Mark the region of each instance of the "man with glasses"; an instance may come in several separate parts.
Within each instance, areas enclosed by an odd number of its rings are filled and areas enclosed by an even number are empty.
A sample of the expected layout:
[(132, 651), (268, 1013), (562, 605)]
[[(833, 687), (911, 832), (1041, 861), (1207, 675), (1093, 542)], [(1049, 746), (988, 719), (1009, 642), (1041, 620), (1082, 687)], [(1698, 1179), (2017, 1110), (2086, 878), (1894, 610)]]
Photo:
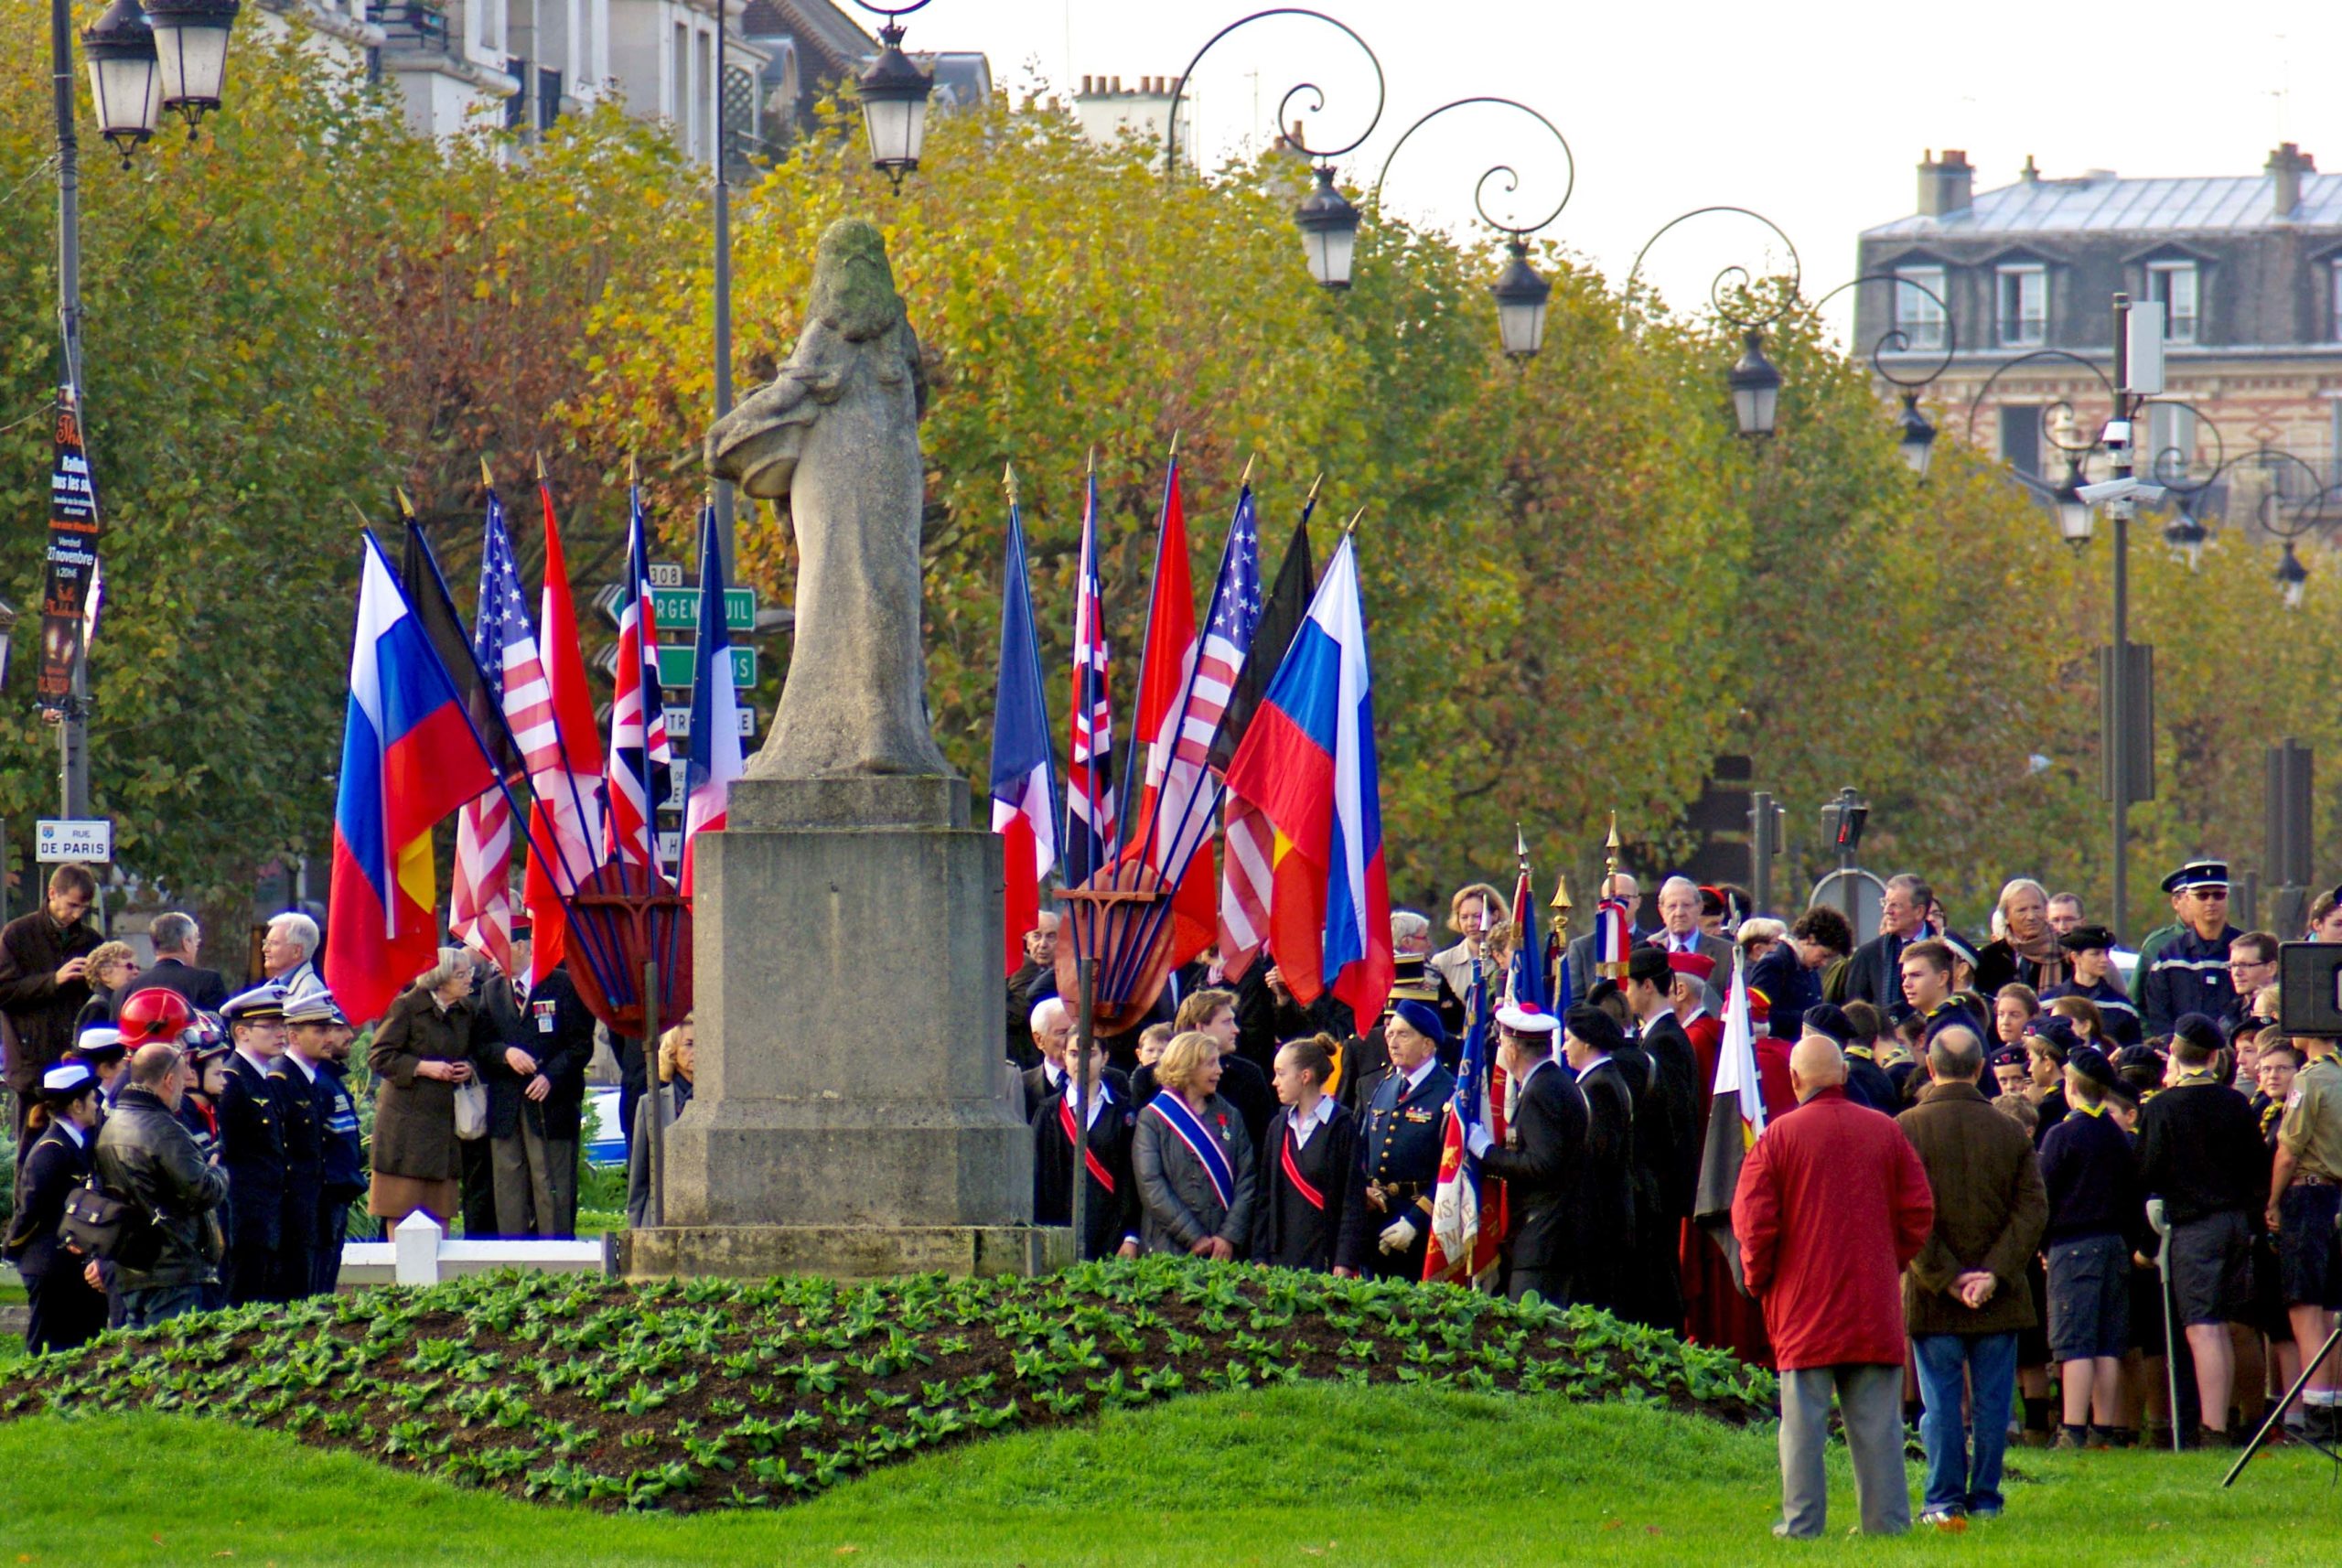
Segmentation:
[(1927, 916), (1935, 900), (1931, 887), (1917, 875), (1901, 874), (1887, 880), (1881, 904), (1879, 935), (1854, 950), (1847, 971), (1846, 998), (1870, 1003), (1896, 1024), (1914, 1011), (1904, 996), (1900, 967), (1907, 947), (1930, 935)]
[(2211, 858), (2190, 861), (2163, 881), (2163, 890), (2174, 896), (2182, 928), (2149, 961), (2139, 1001), (2143, 1030), (2148, 1037), (2169, 1034), (2179, 1016), (2199, 1012), (2218, 1019), (2235, 1015), (2238, 989), (2229, 974), (2229, 948), (2243, 933), (2228, 920), (2229, 882), (2227, 863)]
[(2279, 940), (2270, 932), (2255, 930), (2236, 938), (2230, 944), (2227, 966), (2228, 980), (2234, 993), (2229, 1009), (2215, 1016), (2231, 1039), (2251, 1018), (2253, 1000), (2262, 988), (2277, 983)]
[(96, 897), (96, 880), (88, 867), (77, 863), (59, 864), (49, 877), (44, 906), (0, 928), (0, 1009), (11, 1031), (5, 1063), (6, 1082), (15, 1092), (16, 1135), (19, 1150), (25, 1148), (24, 1120), (48, 1069), (57, 1066), (74, 1038), (76, 1016), (92, 993), (85, 973), (88, 956), (102, 940), (86, 918)]

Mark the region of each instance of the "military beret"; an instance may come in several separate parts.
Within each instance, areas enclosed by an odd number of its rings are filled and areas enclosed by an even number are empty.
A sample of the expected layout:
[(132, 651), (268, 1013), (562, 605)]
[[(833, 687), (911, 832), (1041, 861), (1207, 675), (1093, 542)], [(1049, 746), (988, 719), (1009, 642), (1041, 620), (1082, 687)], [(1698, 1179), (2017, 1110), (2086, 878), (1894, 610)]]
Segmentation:
[(2063, 1064), (2076, 1049), (2082, 1048), (2082, 1041), (2068, 1019), (2057, 1015), (2046, 1014), (2036, 1016), (2025, 1025), (2025, 1038), (2041, 1041), (2054, 1059)]
[(1673, 970), (1668, 952), (1656, 947), (1643, 946), (1635, 948), (1629, 955), (1628, 972), (1629, 979), (1649, 984), (1663, 984), (1671, 982)]
[(1830, 1038), (1842, 1049), (1855, 1036), (1854, 1026), (1844, 1010), (1836, 1004), (1826, 1002), (1809, 1008), (1802, 1016), (1801, 1023), (1805, 1030)]
[(2076, 926), (2059, 938), (2059, 946), (2069, 951), (2098, 950), (2111, 950), (2118, 945), (2113, 933), (2105, 925), (2092, 923)]
[(1435, 1008), (1425, 1002), (1405, 998), (1396, 1003), (1392, 1009), (1393, 1015), (1437, 1046), (1446, 1044), (1446, 1032)]
[(2084, 1045), (2077, 1047), (2069, 1053), (2064, 1064), (2066, 1069), (2101, 1089), (2113, 1089), (2122, 1082), (2104, 1053), (2094, 1047)]
[(1605, 1010), (1588, 1004), (1577, 1004), (1570, 1007), (1563, 1016), (1566, 1032), (1599, 1054), (1608, 1055), (1625, 1047), (1627, 1041), (1622, 1026)]
[(2205, 1014), (2191, 1012), (2181, 1015), (2173, 1025), (2174, 1038), (2184, 1038), (2208, 1053), (2216, 1053), (2224, 1047), (2228, 1042), (2218, 1022)]

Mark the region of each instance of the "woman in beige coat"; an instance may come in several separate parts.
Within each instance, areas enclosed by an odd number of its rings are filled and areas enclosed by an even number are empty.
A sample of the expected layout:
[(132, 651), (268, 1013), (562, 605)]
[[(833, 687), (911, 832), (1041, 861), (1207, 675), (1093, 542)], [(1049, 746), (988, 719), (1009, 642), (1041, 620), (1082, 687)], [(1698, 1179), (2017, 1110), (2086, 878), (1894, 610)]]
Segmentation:
[(371, 1146), (371, 1180), (368, 1212), (387, 1220), (389, 1231), (418, 1208), (429, 1212), (444, 1228), (460, 1210), (461, 1155), (455, 1124), (456, 1087), (475, 1080), (478, 1056), (498, 1045), (470, 998), (473, 971), (469, 956), (461, 949), (443, 948), (437, 964), (392, 1004), (372, 1038), (367, 1060), (377, 1080), (376, 1115)]

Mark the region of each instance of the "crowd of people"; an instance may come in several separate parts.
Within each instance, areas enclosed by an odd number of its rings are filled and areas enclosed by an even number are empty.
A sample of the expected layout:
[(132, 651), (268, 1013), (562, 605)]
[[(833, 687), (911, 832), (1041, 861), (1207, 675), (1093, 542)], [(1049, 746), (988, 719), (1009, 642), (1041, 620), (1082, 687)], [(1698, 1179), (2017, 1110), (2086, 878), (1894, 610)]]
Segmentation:
[[(473, 1237), (575, 1234), (579, 1131), (595, 1025), (561, 965), (531, 989), (526, 930), (517, 936), (512, 975), (451, 947), (376, 1022), (355, 1083), (350, 1056), (359, 1034), (317, 972), (317, 926), (299, 912), (276, 916), (261, 943), (261, 983), (232, 994), (224, 975), (199, 963), (202, 933), (192, 917), (168, 911), (150, 922), (155, 961), (142, 969), (126, 943), (102, 940), (88, 918), (97, 886), (87, 867), (64, 864), (51, 874), (42, 908), (0, 928), (0, 1045), (16, 1112), (16, 1197), (1, 1251), (25, 1279), (29, 1307), (27, 1347), (36, 1351), (72, 1348), (111, 1326), (145, 1326), (202, 1308), (332, 1293), (347, 1240), (381, 1221), (389, 1233), (419, 1210)], [(77, 1193), (105, 1194), (125, 1210), (108, 1233), (68, 1215)]]
[[(1914, 1421), (1928, 1455), (1921, 1516), (1936, 1522), (2000, 1511), (2003, 1455), (2010, 1440), (2075, 1448), (2239, 1444), (2325, 1346), (2342, 1305), (2342, 1070), (2330, 1040), (2284, 1030), (2275, 981), (2280, 938), (2229, 924), (2226, 865), (2199, 859), (2165, 880), (2174, 918), (2127, 954), (2074, 896), (2011, 879), (1981, 940), (1952, 928), (1924, 878), (1886, 882), (1876, 936), (1858, 944), (1843, 913), (1816, 907), (1789, 923), (1748, 914), (1745, 894), (1669, 877), (1619, 975), (1581, 937), (1547, 956), (1574, 1003), (1557, 1018), (1529, 1004), (1492, 1003), (1496, 1058), (1509, 1083), (1505, 1137), (1474, 1133), (1484, 1172), (1508, 1187), (1502, 1287), (1682, 1332), (1783, 1372), (1784, 1536), (1821, 1530), (1821, 1445), (1834, 1397), (1853, 1448), (1865, 1530), (1907, 1528), (1901, 1434)], [(1100, 1041), (1079, 1094), (1072, 1015), (1055, 993), (1057, 925), (1045, 915), (1009, 987), (1011, 1070), (1034, 1129), (1036, 1219), (1068, 1222), (1079, 1156), (1088, 1187), (1083, 1256), (1167, 1251), (1392, 1278), (1422, 1279), (1445, 1121), (1475, 976), (1501, 977), (1520, 939), (1498, 888), (1475, 883), (1449, 901), (1450, 945), (1434, 951), (1425, 915), (1392, 915), (1401, 974), (1385, 1015), (1362, 1030), (1338, 1004), (1297, 1004), (1268, 956), (1230, 976), (1209, 956), (1175, 974), (1156, 1021)], [(1726, 1214), (1695, 1214), (1728, 990), (1745, 975), (1767, 1128), (1743, 1165)], [(2283, 1415), (2274, 1440), (2335, 1444), (2342, 1357), (2327, 1357)], [(2303, 940), (2342, 942), (2342, 888), (2315, 901)], [(1620, 874), (1603, 891), (1639, 914), (1639, 885)]]

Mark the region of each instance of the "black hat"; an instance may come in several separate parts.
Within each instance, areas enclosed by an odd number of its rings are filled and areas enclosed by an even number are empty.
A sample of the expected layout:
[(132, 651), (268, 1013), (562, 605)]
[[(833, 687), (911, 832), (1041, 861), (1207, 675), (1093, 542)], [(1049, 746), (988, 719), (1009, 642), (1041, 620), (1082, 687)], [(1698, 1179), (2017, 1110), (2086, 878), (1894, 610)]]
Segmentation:
[(1842, 1049), (1855, 1036), (1855, 1029), (1844, 1010), (1836, 1004), (1825, 1002), (1806, 1010), (1800, 1021), (1805, 1031), (1827, 1036)]
[(2079, 924), (2059, 937), (2059, 945), (2068, 951), (2098, 950), (2111, 950), (2118, 945), (2113, 933), (2104, 924)]
[(2113, 1057), (2113, 1064), (2118, 1070), (2137, 1070), (2152, 1074), (2158, 1081), (2166, 1068), (2165, 1058), (2145, 1044), (2122, 1047)]
[(2112, 1065), (2104, 1054), (2095, 1047), (2085, 1045), (2077, 1047), (2068, 1054), (2064, 1065), (2067, 1069), (2103, 1090), (2112, 1090), (2122, 1082)]
[(1665, 989), (1671, 987), (1673, 972), (1670, 954), (1663, 949), (1646, 945), (1635, 948), (1630, 954), (1628, 966), (1628, 978), (1657, 986)]
[(1627, 1041), (1623, 1028), (1606, 1011), (1588, 1004), (1576, 1004), (1568, 1008), (1563, 1016), (1565, 1031), (1602, 1055), (1610, 1055), (1625, 1047)]
[(2166, 894), (2175, 894), (2199, 886), (2228, 886), (2230, 881), (2227, 862), (2218, 859), (2201, 858), (2187, 862), (2163, 880), (2161, 886)]
[(1609, 998), (1617, 994), (1620, 989), (1616, 980), (1606, 976), (1597, 979), (1584, 999), (1585, 1004), (1597, 1006)]
[(2216, 1053), (2224, 1047), (2228, 1042), (2218, 1022), (2207, 1015), (2192, 1012), (2181, 1015), (2173, 1025), (2174, 1038), (2184, 1038), (2208, 1053)]
[(2010, 1066), (2024, 1068), (2030, 1066), (2027, 1053), (2020, 1047), (2012, 1046), (2003, 1047), (1992, 1055), (1989, 1065), (1993, 1069)]
[(1427, 1003), (1412, 999), (1402, 999), (1394, 1003), (1391, 1010), (1394, 1016), (1409, 1025), (1412, 1029), (1429, 1039), (1434, 1047), (1445, 1047), (1447, 1038), (1445, 1029), (1435, 1007)]
[(2025, 1037), (2042, 1040), (2054, 1059), (2061, 1063), (2068, 1061), (2075, 1051), (2085, 1047), (2069, 1020), (2058, 1015), (2045, 1014), (2029, 1020), (2025, 1028)]

